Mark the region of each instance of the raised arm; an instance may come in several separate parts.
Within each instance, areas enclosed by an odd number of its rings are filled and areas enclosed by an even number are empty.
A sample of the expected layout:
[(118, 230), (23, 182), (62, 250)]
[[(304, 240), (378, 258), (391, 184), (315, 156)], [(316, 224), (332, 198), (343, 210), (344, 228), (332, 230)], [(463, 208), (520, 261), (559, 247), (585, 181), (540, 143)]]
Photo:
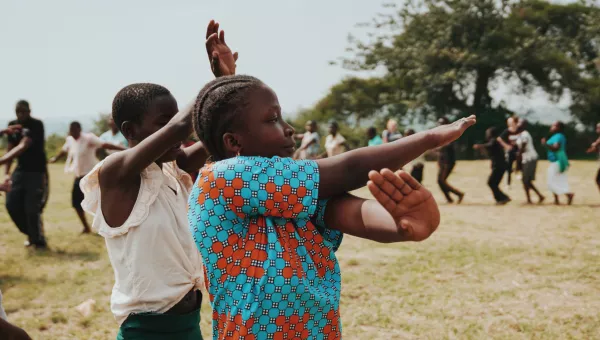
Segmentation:
[(68, 152), (64, 149), (63, 148), (60, 152), (51, 158), (49, 159), (49, 163), (54, 163), (66, 156)]
[(441, 126), (406, 137), (390, 143), (369, 147), (365, 147), (347, 152), (336, 156), (316, 161), (320, 171), (320, 181), (319, 198), (327, 198), (337, 196), (364, 186), (368, 179), (368, 174), (371, 170), (387, 168), (395, 171), (422, 154), (426, 151), (446, 145), (460, 137), (466, 129), (476, 123), (475, 115), (458, 120), (452, 124)]
[(597, 152), (600, 148), (600, 136), (596, 141), (592, 143), (588, 149), (585, 151), (588, 153), (593, 153)]
[(9, 143), (8, 152), (0, 158), (0, 165), (5, 164), (6, 166), (6, 174), (10, 174), (10, 167), (13, 159), (19, 156), (28, 149), (31, 145), (33, 141), (30, 137), (25, 136), (21, 140), (18, 145), (14, 146)]
[(209, 156), (208, 152), (205, 148), (201, 141), (199, 141), (194, 144), (188, 147), (184, 148), (182, 153), (177, 159), (177, 165), (183, 170), (187, 172), (194, 172), (203, 167), (207, 160)]
[(440, 220), (440, 216), (437, 204), (430, 192), (404, 171), (394, 173), (386, 168), (380, 172), (372, 171), (369, 175), (370, 180), (367, 185), (376, 200), (367, 200), (347, 194), (331, 199), (326, 208), (325, 215), (325, 223), (332, 228), (351, 235), (383, 243), (410, 241), (420, 241), (429, 237), (438, 227)]
[[(149, 136), (135, 146), (118, 153), (108, 159), (103, 168), (103, 178), (119, 179), (136, 177), (142, 171), (177, 143), (182, 141), (192, 134), (191, 111), (196, 100), (192, 100), (184, 109), (179, 111), (167, 124), (155, 133)], [(224, 31), (218, 31), (219, 25), (213, 21), (208, 24), (206, 46), (211, 62), (211, 68), (216, 77), (235, 74), (235, 62), (237, 58), (237, 53), (233, 54), (225, 42)], [(197, 148), (187, 153), (184, 158), (192, 157), (191, 164), (197, 164), (204, 151)], [(187, 161), (182, 159), (183, 164)]]

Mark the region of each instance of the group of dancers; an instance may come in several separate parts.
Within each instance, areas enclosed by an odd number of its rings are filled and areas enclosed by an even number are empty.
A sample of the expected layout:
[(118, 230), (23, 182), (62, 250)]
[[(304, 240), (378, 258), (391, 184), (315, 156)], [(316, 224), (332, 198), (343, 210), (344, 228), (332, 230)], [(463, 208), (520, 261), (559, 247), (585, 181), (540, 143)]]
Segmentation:
[[(345, 234), (380, 242), (420, 241), (430, 236), (439, 225), (440, 215), (437, 204), (428, 190), (401, 168), (430, 149), (444, 149), (475, 123), (474, 115), (451, 123), (444, 121), (436, 128), (395, 140), (387, 135), (389, 143), (353, 150), (321, 159), (297, 159), (295, 136), (295, 131), (282, 117), (277, 94), (256, 77), (236, 75), (237, 53), (232, 53), (218, 24), (211, 20), (207, 28), (206, 45), (212, 71), (216, 78), (204, 86), (190, 104), (181, 110), (169, 90), (157, 84), (141, 83), (124, 86), (113, 99), (112, 114), (114, 122), (127, 141), (128, 149), (110, 154), (82, 177), (79, 171), (86, 152), (82, 144), (111, 149), (115, 148), (82, 133), (77, 125), (71, 125), (71, 139), (63, 150), (73, 158), (67, 169), (74, 171), (82, 194), (81, 209), (93, 215), (92, 227), (104, 238), (115, 277), (110, 307), (119, 325), (117, 339), (203, 339), (199, 326), (202, 289), (206, 288), (213, 311), (212, 326), (214, 339), (341, 338), (340, 299), (341, 275), (336, 253)], [(21, 126), (23, 143), (30, 144), (18, 155), (19, 164), (13, 175), (13, 193), (16, 173), (26, 173), (27, 153), (41, 142), (28, 131), (32, 118), (18, 115), (24, 109), (17, 104), (18, 122)], [(34, 229), (33, 223), (42, 224), (38, 214), (25, 222), (9, 210), (15, 224)], [(348, 194), (366, 184), (375, 199), (367, 200)], [(182, 144), (193, 131), (201, 141), (183, 149)], [(27, 234), (35, 246), (42, 246), (39, 239)], [(187, 173), (199, 171), (195, 184)], [(302, 145), (299, 153), (307, 153), (309, 148)], [(3, 330), (15, 326), (2, 322)], [(454, 161), (453, 154), (448, 153), (447, 162)]]

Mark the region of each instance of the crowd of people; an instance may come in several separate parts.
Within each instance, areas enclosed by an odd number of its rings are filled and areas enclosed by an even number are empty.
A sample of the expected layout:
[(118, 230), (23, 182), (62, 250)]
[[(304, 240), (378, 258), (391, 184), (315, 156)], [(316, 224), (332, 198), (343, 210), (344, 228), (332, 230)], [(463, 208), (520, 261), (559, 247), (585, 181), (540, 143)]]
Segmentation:
[[(462, 201), (465, 194), (447, 182), (457, 160), (452, 143), (476, 122), (474, 116), (457, 120), (439, 119), (439, 127), (420, 133), (410, 130), (400, 135), (397, 122), (391, 120), (380, 138), (374, 129), (368, 129), (369, 147), (350, 150), (336, 123), (330, 123), (322, 155), (316, 121), (307, 122), (304, 133), (299, 134), (282, 118), (276, 93), (256, 77), (236, 75), (237, 54), (228, 47), (218, 23), (209, 22), (206, 45), (211, 68), (216, 78), (204, 86), (190, 104), (181, 110), (168, 89), (157, 84), (137, 83), (123, 87), (113, 99), (111, 129), (100, 137), (82, 131), (80, 123), (70, 123), (69, 136), (60, 152), (50, 162), (66, 157), (65, 170), (73, 173), (72, 204), (83, 225), (83, 232), (96, 231), (104, 238), (115, 277), (110, 306), (119, 327), (117, 339), (203, 339), (199, 328), (202, 288), (206, 288), (213, 311), (212, 327), (215, 339), (308, 338), (314, 336), (341, 339), (340, 299), (341, 273), (335, 254), (346, 234), (380, 242), (422, 241), (431, 235), (440, 223), (440, 212), (430, 192), (419, 183), (423, 177), (424, 159), (420, 158), (427, 150), (438, 150), (438, 182), (448, 201)], [(0, 160), (9, 175), (11, 160), (18, 158), (18, 165), (1, 188), (7, 192), (6, 207), (14, 223), (28, 239), (26, 245), (38, 249), (48, 248), (42, 225), (42, 211), (47, 200), (48, 175), (42, 122), (32, 117), (29, 103), (20, 100), (16, 106), (17, 120), (1, 133), (8, 135), (9, 150)], [(500, 203), (508, 201), (495, 185), (508, 169), (503, 152), (516, 143), (519, 149), (516, 158), (526, 159), (529, 187), (534, 191), (535, 165), (527, 165), (532, 159), (524, 128), (509, 129), (509, 140), (504, 148), (493, 130), (488, 133), (488, 143), (476, 148), (488, 150), (494, 166), (489, 184)], [(553, 124), (554, 135), (544, 143), (552, 155), (552, 187), (556, 195), (565, 194), (573, 200), (566, 184), (563, 125)], [(0, 331), (27, 338), (23, 331), (1, 320)], [(369, 201), (348, 193), (366, 185), (374, 197)], [(109, 155), (100, 162), (95, 157), (97, 149), (108, 149)], [(201, 142), (187, 143), (193, 131)], [(92, 228), (86, 221), (85, 211), (93, 216)], [(410, 163), (412, 176), (400, 169)], [(598, 151), (600, 139), (589, 148)]]

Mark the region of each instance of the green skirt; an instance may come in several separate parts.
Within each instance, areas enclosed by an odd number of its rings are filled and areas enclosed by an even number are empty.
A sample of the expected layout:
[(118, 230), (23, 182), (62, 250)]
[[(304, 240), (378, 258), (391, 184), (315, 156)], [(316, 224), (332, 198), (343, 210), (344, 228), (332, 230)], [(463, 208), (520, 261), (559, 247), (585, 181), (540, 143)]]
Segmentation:
[(121, 326), (117, 335), (117, 340), (168, 340), (202, 340), (201, 330), (199, 325), (200, 321), (200, 309), (199, 309), (188, 314), (180, 315), (150, 313), (136, 314), (131, 314)]

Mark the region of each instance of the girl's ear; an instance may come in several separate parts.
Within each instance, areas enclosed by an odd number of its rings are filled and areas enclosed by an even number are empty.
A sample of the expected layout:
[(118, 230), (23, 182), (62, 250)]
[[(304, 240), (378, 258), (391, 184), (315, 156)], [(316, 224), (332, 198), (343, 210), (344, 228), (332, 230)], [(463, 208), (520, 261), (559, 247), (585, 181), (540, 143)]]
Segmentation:
[(136, 137), (136, 130), (134, 124), (133, 124), (129, 121), (124, 121), (121, 126), (121, 130), (124, 137), (129, 140), (136, 140), (135, 135)]
[(234, 133), (226, 132), (223, 136), (224, 151), (229, 155), (238, 155), (241, 151), (242, 147), (239, 141), (239, 137), (235, 134)]

